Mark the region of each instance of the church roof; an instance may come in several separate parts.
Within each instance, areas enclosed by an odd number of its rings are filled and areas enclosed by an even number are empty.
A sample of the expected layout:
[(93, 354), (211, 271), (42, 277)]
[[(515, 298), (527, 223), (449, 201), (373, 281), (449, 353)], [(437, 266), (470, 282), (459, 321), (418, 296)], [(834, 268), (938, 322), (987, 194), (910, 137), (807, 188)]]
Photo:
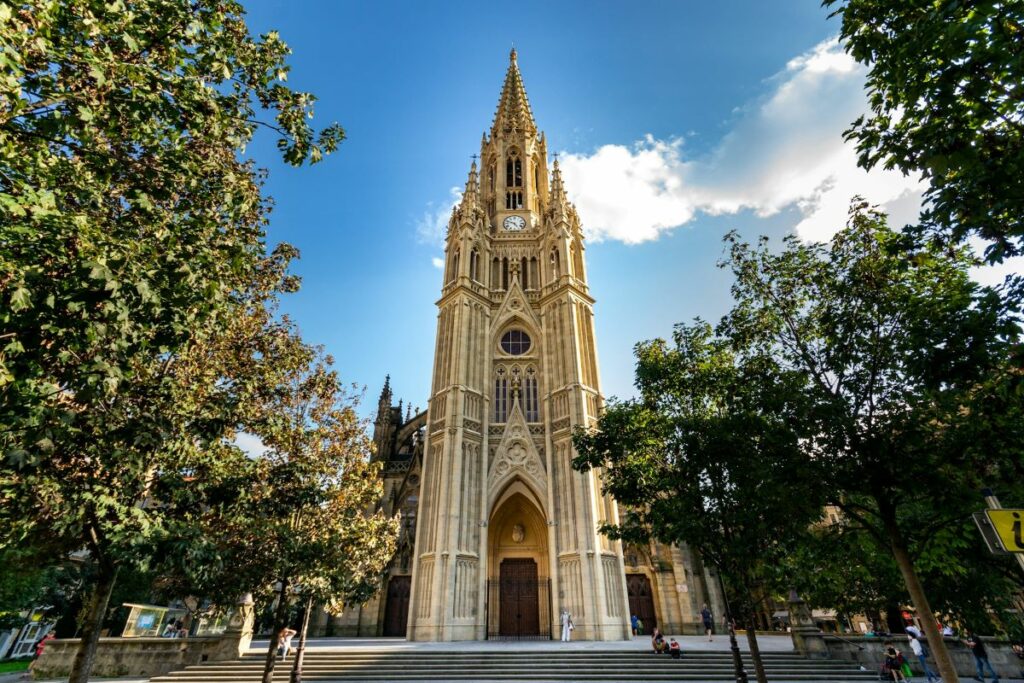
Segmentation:
[(514, 48), (510, 51), (510, 63), (507, 71), (498, 106), (492, 127), (492, 136), (500, 132), (514, 127), (521, 131), (536, 132), (537, 128), (533, 117), (517, 62), (517, 54)]

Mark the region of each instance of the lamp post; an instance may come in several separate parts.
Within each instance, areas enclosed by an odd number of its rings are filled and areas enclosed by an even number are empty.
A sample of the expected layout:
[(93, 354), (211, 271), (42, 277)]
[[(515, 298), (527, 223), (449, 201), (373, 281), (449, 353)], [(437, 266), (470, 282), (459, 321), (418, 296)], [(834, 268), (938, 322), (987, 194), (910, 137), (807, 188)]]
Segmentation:
[(725, 607), (729, 633), (730, 643), (735, 674), (737, 683), (748, 683), (748, 677), (744, 667), (736, 636), (735, 627), (735, 621), (732, 615), (720, 567), (716, 566), (716, 571), (723, 602)]

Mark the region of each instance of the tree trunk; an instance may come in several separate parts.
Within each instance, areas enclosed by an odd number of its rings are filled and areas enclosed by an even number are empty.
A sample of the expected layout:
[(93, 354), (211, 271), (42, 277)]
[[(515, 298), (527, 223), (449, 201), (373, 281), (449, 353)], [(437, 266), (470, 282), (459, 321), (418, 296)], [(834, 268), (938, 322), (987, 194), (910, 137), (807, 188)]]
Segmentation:
[(73, 662), (68, 683), (87, 683), (93, 666), (101, 630), (107, 608), (116, 580), (118, 568), (102, 560), (98, 565), (98, 572), (95, 585), (89, 599), (83, 606), (84, 617), (82, 623), (80, 643)]
[(767, 678), (757, 640), (755, 628), (755, 614), (752, 610), (748, 617), (748, 626), (746, 630), (746, 634), (751, 658), (755, 669), (755, 673), (758, 683), (767, 683)]
[(287, 597), (287, 590), (289, 582), (287, 578), (281, 580), (281, 586), (278, 604), (274, 614), (273, 626), (265, 662), (265, 666), (262, 679), (263, 683), (272, 683), (278, 645), (278, 634), (285, 625), (288, 610)]
[(893, 556), (901, 572), (914, 607), (920, 620), (929, 646), (938, 666), (940, 677), (944, 683), (958, 683), (958, 676), (933, 613), (913, 564), (891, 507), (879, 505), (879, 509), (883, 511), (883, 520)]
[(313, 602), (312, 598), (308, 598), (306, 603), (303, 617), (300, 629), (298, 646), (291, 676), (291, 683), (302, 683), (302, 668), (308, 628), (311, 613), (313, 606)]

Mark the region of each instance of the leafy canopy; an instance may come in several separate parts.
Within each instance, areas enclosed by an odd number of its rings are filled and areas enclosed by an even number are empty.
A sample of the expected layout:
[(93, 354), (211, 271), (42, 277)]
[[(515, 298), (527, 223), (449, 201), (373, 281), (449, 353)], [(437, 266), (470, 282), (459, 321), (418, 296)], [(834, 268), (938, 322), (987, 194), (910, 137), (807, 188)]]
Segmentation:
[(847, 132), (847, 138), (856, 141), (862, 166), (869, 168), (879, 164), (913, 175), (922, 174), (928, 184), (925, 207), (918, 230), (957, 242), (974, 233), (987, 242), (986, 258), (994, 262), (1024, 252), (1024, 59), (1024, 7), (1020, 2), (997, 0), (823, 0), (842, 20), (841, 36), (848, 51), (870, 69), (867, 80), (871, 113), (859, 118)]

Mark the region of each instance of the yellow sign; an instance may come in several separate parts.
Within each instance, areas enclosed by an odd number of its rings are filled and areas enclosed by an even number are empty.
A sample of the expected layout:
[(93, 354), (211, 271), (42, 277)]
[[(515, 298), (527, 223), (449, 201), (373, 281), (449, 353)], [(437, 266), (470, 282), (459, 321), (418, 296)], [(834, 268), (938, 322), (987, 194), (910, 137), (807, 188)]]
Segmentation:
[(996, 532), (1000, 543), (1007, 552), (1016, 553), (1024, 553), (1024, 510), (1018, 509), (987, 509), (986, 514)]

